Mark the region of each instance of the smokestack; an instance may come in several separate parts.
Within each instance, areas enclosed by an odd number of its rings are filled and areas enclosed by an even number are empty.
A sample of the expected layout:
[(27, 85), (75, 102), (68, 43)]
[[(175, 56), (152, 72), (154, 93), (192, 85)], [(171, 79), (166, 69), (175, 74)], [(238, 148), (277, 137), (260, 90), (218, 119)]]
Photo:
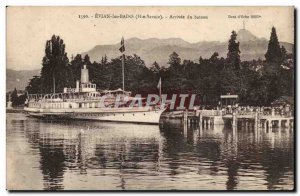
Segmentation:
[(89, 83), (89, 77), (88, 68), (87, 70), (86, 66), (85, 64), (82, 70), (81, 68), (81, 83)]

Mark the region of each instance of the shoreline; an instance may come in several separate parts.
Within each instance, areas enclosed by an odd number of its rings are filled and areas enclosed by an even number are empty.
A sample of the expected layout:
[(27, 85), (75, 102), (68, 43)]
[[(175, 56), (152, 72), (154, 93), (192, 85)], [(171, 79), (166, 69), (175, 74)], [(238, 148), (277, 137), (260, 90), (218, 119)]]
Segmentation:
[(6, 108), (6, 113), (25, 113), (24, 109), (22, 108)]

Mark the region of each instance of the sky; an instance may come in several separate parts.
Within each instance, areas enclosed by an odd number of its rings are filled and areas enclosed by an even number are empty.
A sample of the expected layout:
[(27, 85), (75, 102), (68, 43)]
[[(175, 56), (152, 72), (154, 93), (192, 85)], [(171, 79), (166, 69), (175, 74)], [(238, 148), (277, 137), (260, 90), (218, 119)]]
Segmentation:
[[(6, 45), (7, 57), (7, 69), (24, 70), (40, 69), (42, 60), (44, 53), (46, 41), (50, 39), (53, 34), (58, 35), (63, 39), (66, 45), (66, 51), (69, 57), (76, 54), (85, 52), (91, 49), (96, 45), (114, 44), (119, 43), (122, 36), (126, 39), (136, 37), (141, 39), (156, 38), (181, 38), (186, 41), (193, 43), (201, 41), (228, 41), (232, 29), (237, 31), (243, 27), (243, 20), (245, 23), (245, 27), (258, 37), (262, 37), (269, 39), (272, 26), (276, 27), (278, 37), (280, 41), (294, 43), (294, 7), (8, 7), (6, 15), (7, 17), (7, 41)], [(95, 14), (114, 15), (126, 14), (135, 18), (118, 19), (106, 18), (95, 18)], [(161, 19), (148, 18), (142, 19), (135, 19), (137, 15), (164, 17)], [(194, 16), (205, 16), (202, 19), (194, 18)], [(79, 15), (84, 17), (86, 14), (89, 18), (80, 18)], [(255, 15), (259, 17), (250, 18), (250, 15)], [(187, 19), (188, 14), (193, 19)], [(244, 17), (249, 15), (249, 19)], [(186, 18), (181, 19), (182, 15)]]

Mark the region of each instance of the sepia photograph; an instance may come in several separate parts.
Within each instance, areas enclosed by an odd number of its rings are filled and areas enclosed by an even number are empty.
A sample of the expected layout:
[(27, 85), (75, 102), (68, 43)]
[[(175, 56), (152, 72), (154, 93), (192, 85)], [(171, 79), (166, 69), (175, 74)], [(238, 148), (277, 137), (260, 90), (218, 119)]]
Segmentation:
[(295, 191), (295, 85), (295, 6), (236, 7), (160, 6), (6, 6), (6, 190), (11, 191)]

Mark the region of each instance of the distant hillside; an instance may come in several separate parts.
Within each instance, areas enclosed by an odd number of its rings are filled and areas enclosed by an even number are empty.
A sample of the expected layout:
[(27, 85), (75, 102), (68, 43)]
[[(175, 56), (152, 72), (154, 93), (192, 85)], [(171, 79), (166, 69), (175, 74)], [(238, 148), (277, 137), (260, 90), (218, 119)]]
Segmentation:
[(6, 92), (13, 90), (15, 88), (17, 88), (19, 90), (24, 90), (27, 85), (28, 85), (29, 81), (33, 76), (38, 75), (40, 74), (40, 70), (23, 70), (19, 71), (8, 69), (6, 69)]
[[(190, 43), (179, 38), (160, 39), (154, 38), (144, 40), (136, 38), (130, 38), (132, 39), (125, 40), (126, 54), (136, 54), (140, 56), (145, 62), (147, 66), (150, 66), (154, 61), (158, 62), (160, 66), (168, 66), (167, 63), (170, 55), (173, 51), (177, 52), (180, 56), (182, 60), (187, 59), (192, 60), (198, 62), (199, 57), (208, 58), (215, 52), (218, 52), (221, 57), (226, 57), (228, 44), (227, 42), (205, 41), (194, 43)], [(241, 56), (242, 60), (264, 59), (268, 44), (268, 40), (263, 38), (259, 38), (254, 35), (249, 31), (245, 29), (242, 29), (237, 32), (240, 43)], [(109, 58), (114, 58), (120, 55), (119, 49), (120, 43), (112, 45), (97, 45), (92, 49), (82, 54), (88, 54), (91, 58), (92, 61), (100, 61), (102, 57), (106, 54)], [(292, 52), (293, 44), (287, 43), (280, 43), (285, 46), (288, 52)]]

